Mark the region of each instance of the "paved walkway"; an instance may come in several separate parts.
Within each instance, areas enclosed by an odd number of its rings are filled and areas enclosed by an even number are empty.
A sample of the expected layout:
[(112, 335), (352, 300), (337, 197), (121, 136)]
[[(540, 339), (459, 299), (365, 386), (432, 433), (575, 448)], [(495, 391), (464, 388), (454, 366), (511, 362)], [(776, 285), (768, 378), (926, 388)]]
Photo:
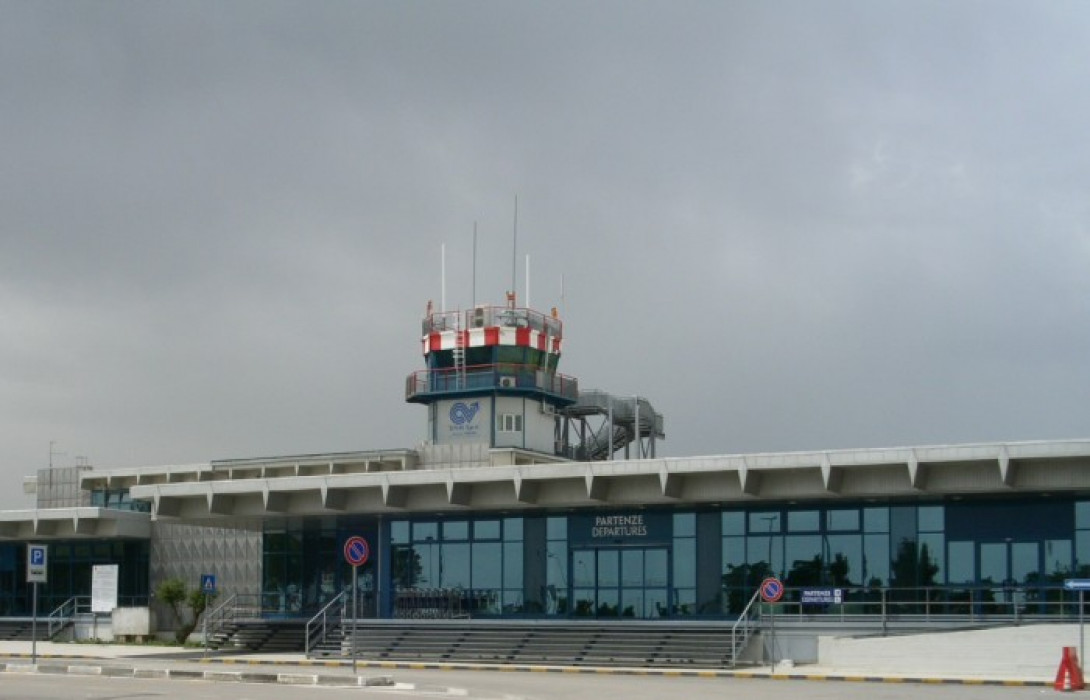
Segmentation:
[[(929, 671), (926, 663), (896, 670), (888, 664), (861, 661), (854, 666), (816, 665), (715, 669), (608, 668), (456, 663), (386, 662), (359, 660), (355, 673), (351, 661), (339, 660), (322, 661), (308, 659), (302, 654), (269, 654), (213, 652), (162, 646), (114, 645), (91, 643), (59, 643), (41, 642), (37, 644), (37, 663), (32, 663), (32, 644), (28, 642), (0, 642), (0, 673), (66, 673), (90, 675), (241, 682), (348, 686), (375, 685), (396, 686), (398, 669), (520, 670), (527, 672), (544, 672), (657, 675), (671, 677), (718, 677), (763, 678), (774, 680), (849, 681), (907, 683), (1025, 686), (1051, 686), (1054, 673), (1026, 672), (965, 667), (956, 672), (939, 668)], [(907, 638), (904, 643), (919, 647), (920, 639)]]

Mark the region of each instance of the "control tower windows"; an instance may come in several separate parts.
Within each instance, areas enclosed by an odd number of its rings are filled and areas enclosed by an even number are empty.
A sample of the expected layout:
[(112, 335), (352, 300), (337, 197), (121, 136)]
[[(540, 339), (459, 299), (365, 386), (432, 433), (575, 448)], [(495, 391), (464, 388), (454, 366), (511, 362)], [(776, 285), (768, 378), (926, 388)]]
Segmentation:
[(522, 415), (518, 414), (497, 414), (497, 430), (500, 432), (522, 432), (523, 426)]

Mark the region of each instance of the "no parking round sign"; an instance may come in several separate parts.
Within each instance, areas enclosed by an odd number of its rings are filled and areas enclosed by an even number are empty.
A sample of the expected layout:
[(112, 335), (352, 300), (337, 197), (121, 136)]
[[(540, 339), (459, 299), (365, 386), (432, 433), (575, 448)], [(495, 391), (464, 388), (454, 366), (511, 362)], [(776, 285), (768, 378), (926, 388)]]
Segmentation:
[(782, 598), (785, 589), (784, 585), (778, 578), (772, 577), (768, 577), (762, 581), (759, 589), (762, 600), (768, 603), (776, 603)]
[(362, 566), (368, 559), (370, 555), (370, 546), (365, 538), (358, 536), (352, 536), (347, 539), (344, 546), (344, 555), (347, 563), (354, 567)]

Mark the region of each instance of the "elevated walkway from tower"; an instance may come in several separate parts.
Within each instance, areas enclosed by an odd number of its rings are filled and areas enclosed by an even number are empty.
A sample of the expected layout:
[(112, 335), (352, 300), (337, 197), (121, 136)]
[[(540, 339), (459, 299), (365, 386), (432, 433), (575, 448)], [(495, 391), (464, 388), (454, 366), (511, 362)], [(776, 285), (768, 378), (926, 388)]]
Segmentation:
[(616, 396), (600, 390), (580, 392), (575, 403), (558, 412), (569, 421), (565, 428), (567, 444), (572, 445), (570, 457), (582, 461), (606, 460), (616, 451), (623, 449), (628, 459), (630, 446), (636, 442), (636, 458), (654, 458), (656, 441), (665, 438), (663, 415), (657, 412), (648, 399), (631, 396)]

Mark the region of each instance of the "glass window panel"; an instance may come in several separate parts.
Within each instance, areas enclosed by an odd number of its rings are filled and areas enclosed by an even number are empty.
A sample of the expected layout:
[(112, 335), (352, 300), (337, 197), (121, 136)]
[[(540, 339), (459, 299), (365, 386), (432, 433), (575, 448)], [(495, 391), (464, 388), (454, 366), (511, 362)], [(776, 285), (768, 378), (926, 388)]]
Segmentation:
[(889, 532), (889, 509), (885, 507), (876, 507), (874, 508), (864, 508), (863, 513), (864, 531), (868, 533), (882, 533)]
[(630, 549), (621, 551), (621, 585), (626, 587), (643, 586), (643, 577), (644, 553), (642, 549)]
[(644, 618), (644, 592), (642, 588), (622, 590), (620, 613), (621, 617), (636, 618)]
[(858, 531), (860, 522), (858, 509), (836, 509), (827, 511), (827, 529), (833, 531)]
[(508, 518), (503, 520), (503, 539), (506, 541), (522, 541), (524, 537), (524, 533), (523, 518)]
[(501, 568), (503, 563), (502, 552), (502, 545), (498, 543), (474, 543), (471, 550), (472, 554), (472, 576), (471, 587), (475, 589), (499, 589), (503, 585)]
[(589, 617), (595, 615), (595, 593), (594, 589), (577, 589), (573, 591), (573, 615), (577, 617)]
[(675, 538), (682, 537), (695, 537), (696, 517), (695, 513), (678, 513), (673, 515), (673, 534)]
[(944, 531), (944, 510), (943, 506), (920, 506), (918, 514), (918, 526), (920, 532), (940, 532)]
[(1072, 540), (1046, 540), (1044, 544), (1045, 552), (1044, 570), (1046, 575), (1053, 575), (1070, 574), (1072, 570)]
[(521, 588), (524, 580), (523, 567), (523, 546), (521, 542), (507, 543), (503, 545), (503, 586), (506, 588)]
[(416, 544), (413, 548), (417, 557), (416, 562), (418, 566), (416, 575), (413, 580), (413, 585), (417, 587), (440, 587), (439, 545), (434, 543)]
[(419, 552), (411, 547), (400, 545), (391, 548), (392, 568), (392, 575), (395, 588), (406, 588), (415, 585), (422, 575), (422, 570)]
[(469, 535), (468, 521), (449, 521), (442, 524), (443, 539), (449, 541), (458, 541), (467, 540)]
[[(691, 588), (675, 589), (676, 608), (673, 612), (677, 615), (685, 616), (694, 615), (697, 609), (696, 600), (696, 590)], [(654, 594), (657, 590), (653, 589), (649, 592), (649, 596)]]
[(1075, 553), (1076, 559), (1076, 574), (1081, 577), (1090, 576), (1090, 531), (1077, 531), (1075, 535), (1075, 543), (1076, 549)]
[(1040, 568), (1039, 563), (1039, 544), (1035, 542), (1014, 542), (1011, 546), (1010, 556), (1011, 560), (1011, 578), (1014, 583), (1020, 584), (1029, 583), (1029, 578), (1037, 574)]
[(753, 534), (770, 533), (768, 532), (776, 533), (780, 531), (780, 514), (777, 512), (754, 512), (749, 514), (749, 532)]
[(818, 511), (792, 511), (787, 513), (788, 531), (793, 532), (811, 532), (818, 531), (820, 527), (820, 515)]
[(743, 563), (748, 563), (756, 568), (763, 562), (765, 574), (783, 572), (783, 537), (751, 536), (747, 540), (748, 561)]
[(444, 588), (471, 588), (470, 571), (470, 544), (446, 544), (441, 546), (440, 553), (440, 586)]
[[(919, 585), (923, 586), (932, 585), (942, 585), (945, 581), (945, 565), (944, 561), (945, 543), (945, 537), (940, 534), (929, 534), (920, 534), (919, 541), (919, 554), (920, 558)], [(933, 576), (928, 578), (929, 571), (934, 571)]]
[(857, 586), (863, 583), (862, 539), (861, 535), (832, 535), (827, 537), (826, 568), (828, 576), (828, 583), (835, 586)]
[(668, 608), (667, 591), (665, 588), (652, 588), (644, 590), (645, 612), (645, 617), (650, 618), (656, 618), (666, 616), (669, 612)]
[(598, 598), (597, 613), (599, 617), (617, 617), (620, 611), (619, 606), (620, 601), (619, 590), (615, 588), (598, 588)]
[(572, 582), (574, 587), (592, 587), (596, 585), (595, 570), (595, 560), (593, 550), (577, 550), (573, 552), (572, 561)]
[(722, 557), (724, 572), (731, 566), (736, 567), (746, 564), (745, 538), (739, 537), (728, 537), (723, 539), (723, 553)]
[(948, 583), (953, 584), (976, 584), (975, 558), (975, 544), (971, 541), (948, 542)]
[(557, 587), (562, 590), (566, 591), (568, 582), (567, 571), (567, 559), (566, 554), (567, 550), (565, 544), (549, 543), (546, 548), (547, 565), (546, 572), (546, 578), (548, 585)]
[(521, 589), (511, 589), (503, 591), (503, 604), (502, 614), (512, 614), (522, 612), (523, 608), (523, 601), (522, 599), (523, 593)]
[(1080, 501), (1075, 503), (1075, 527), (1078, 529), (1090, 529), (1090, 501)]
[(890, 581), (890, 563), (889, 536), (884, 534), (876, 535), (864, 535), (864, 583), (869, 586), (881, 586), (888, 585)]
[(619, 582), (619, 552), (616, 550), (598, 550), (598, 567), (597, 571), (599, 587), (617, 586)]
[(721, 517), (722, 529), (722, 535), (726, 536), (733, 535), (745, 535), (745, 514), (742, 512), (724, 512)]
[(412, 524), (412, 529), (413, 541), (419, 542), (438, 539), (438, 523), (434, 522), (418, 522)]
[(644, 585), (650, 587), (666, 586), (668, 582), (668, 577), (667, 550), (657, 548), (645, 550), (644, 555), (645, 570), (644, 577), (645, 581)]
[(499, 520), (479, 520), (474, 522), (473, 527), (473, 535), (475, 540), (486, 540), (499, 539), (501, 528)]
[(818, 585), (822, 583), (822, 537), (815, 535), (808, 536), (790, 536), (785, 538), (785, 560), (789, 570), (785, 573), (790, 585)]
[(1007, 579), (1007, 543), (981, 543), (980, 548), (980, 569), (981, 583), (996, 584), (1001, 584)]
[(1030, 583), (1032, 578), (1037, 577), (1041, 567), (1040, 561), (1041, 547), (1037, 542), (1014, 542), (1010, 547), (1010, 577), (1017, 583)]
[(684, 588), (695, 587), (696, 583), (695, 539), (687, 538), (675, 540), (673, 549), (674, 583), (675, 587)]
[(557, 517), (549, 517), (546, 522), (547, 536), (548, 540), (567, 540), (567, 518), (563, 516)]

